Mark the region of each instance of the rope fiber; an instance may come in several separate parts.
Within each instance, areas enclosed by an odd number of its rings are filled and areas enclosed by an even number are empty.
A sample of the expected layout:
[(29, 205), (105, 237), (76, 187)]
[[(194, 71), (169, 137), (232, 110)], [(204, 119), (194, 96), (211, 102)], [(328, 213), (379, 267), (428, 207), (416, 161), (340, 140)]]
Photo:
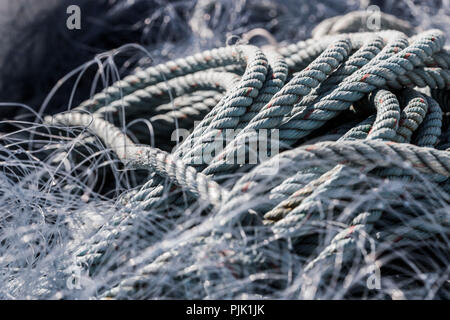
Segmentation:
[[(84, 297), (127, 298), (301, 297), (306, 298), (339, 283), (357, 296), (378, 295), (361, 285), (370, 274), (359, 271), (350, 279), (347, 271), (377, 265), (387, 274), (384, 283), (396, 280), (388, 275), (407, 270), (394, 252), (404, 244), (414, 251), (414, 245), (436, 247), (445, 261), (427, 266), (435, 269), (436, 297), (449, 297), (448, 277), (450, 161), (448, 125), (450, 76), (450, 54), (443, 31), (430, 30), (411, 36), (409, 23), (398, 22), (393, 16), (383, 16), (383, 26), (394, 30), (356, 32), (354, 25), (359, 19), (345, 15), (319, 25), (313, 34), (315, 38), (294, 44), (279, 44), (261, 47), (240, 43), (203, 52), (140, 70), (116, 82), (69, 111), (45, 117), (44, 123), (55, 135), (71, 132), (77, 138), (71, 149), (60, 151), (57, 159), (65, 159), (77, 151), (81, 159), (88, 150), (109, 150), (107, 164), (112, 166), (117, 181), (136, 179), (134, 187), (114, 199), (120, 210), (92, 232), (93, 236), (69, 249), (75, 265), (81, 267), (85, 280), (107, 270), (115, 274), (100, 285), (90, 283)], [(400, 277), (398, 289), (406, 296), (422, 285)], [(392, 296), (394, 292), (382, 290), (382, 297)], [(412, 252), (401, 261), (414, 260)], [(73, 274), (65, 270), (63, 280)], [(92, 160), (101, 153), (92, 151)]]

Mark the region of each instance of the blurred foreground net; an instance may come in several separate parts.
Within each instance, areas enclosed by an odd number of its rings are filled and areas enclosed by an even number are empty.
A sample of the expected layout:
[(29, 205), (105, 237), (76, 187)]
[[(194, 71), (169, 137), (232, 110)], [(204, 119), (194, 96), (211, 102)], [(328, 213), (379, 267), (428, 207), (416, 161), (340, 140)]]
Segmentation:
[[(241, 43), (211, 50), (137, 71), (117, 82), (71, 110), (30, 123), (18, 120), (7, 123), (16, 129), (2, 135), (1, 151), (0, 282), (2, 298), (26, 297), (53, 298), (289, 298), (450, 298), (449, 274), (450, 153), (449, 120), (450, 54), (443, 31), (431, 30), (409, 36), (397, 30), (352, 33), (353, 16), (343, 16), (315, 30), (316, 38), (284, 46), (274, 44), (261, 47)], [(384, 26), (404, 31), (405, 23), (383, 15)]]

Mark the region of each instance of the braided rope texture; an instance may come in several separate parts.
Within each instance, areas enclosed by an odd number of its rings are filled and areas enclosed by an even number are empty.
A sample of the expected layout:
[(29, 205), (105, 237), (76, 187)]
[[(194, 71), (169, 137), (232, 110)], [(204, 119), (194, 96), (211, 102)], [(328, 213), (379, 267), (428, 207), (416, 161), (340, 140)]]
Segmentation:
[[(92, 158), (108, 153), (108, 163), (118, 181), (128, 181), (134, 188), (114, 197), (116, 213), (101, 225), (93, 228), (87, 241), (73, 244), (67, 252), (82, 275), (80, 297), (99, 298), (263, 298), (307, 298), (319, 295), (344, 298), (350, 292), (359, 297), (417, 297), (433, 291), (435, 297), (450, 298), (448, 261), (450, 228), (450, 145), (449, 122), (450, 56), (442, 30), (430, 30), (411, 36), (409, 24), (384, 15), (382, 22), (388, 30), (376, 32), (354, 32), (360, 17), (344, 16), (320, 24), (313, 33), (314, 38), (294, 44), (261, 47), (245, 44), (218, 48), (141, 70), (117, 82), (70, 111), (45, 118), (43, 122), (55, 132), (71, 133), (76, 137), (71, 148), (58, 153), (54, 161), (95, 149)], [(434, 279), (432, 290), (408, 277), (408, 267), (419, 269)], [(370, 282), (396, 283), (397, 292), (380, 289), (373, 291)], [(439, 255), (438, 261), (420, 264), (425, 248)], [(71, 265), (65, 265), (60, 278), (64, 281), (73, 275)], [(42, 295), (50, 295), (51, 288), (43, 286)]]

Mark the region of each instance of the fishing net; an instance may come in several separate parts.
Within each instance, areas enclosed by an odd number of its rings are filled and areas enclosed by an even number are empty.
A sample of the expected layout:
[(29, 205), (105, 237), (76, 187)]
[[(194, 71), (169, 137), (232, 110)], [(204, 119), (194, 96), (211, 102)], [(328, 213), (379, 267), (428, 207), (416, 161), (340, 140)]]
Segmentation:
[[(110, 51), (103, 52), (67, 71), (53, 88), (38, 94), (57, 72), (31, 66), (28, 81), (34, 77), (33, 70), (42, 70), (43, 81), (27, 91), (14, 79), (2, 86), (2, 95), (15, 87), (21, 94), (20, 103), (2, 102), (0, 153), (0, 298), (82, 299), (93, 298), (134, 299), (444, 299), (450, 298), (449, 268), (450, 162), (449, 119), (450, 53), (446, 43), (448, 6), (435, 6), (433, 25), (416, 13), (406, 21), (373, 8), (347, 13), (350, 9), (362, 9), (366, 4), (348, 2), (334, 8), (326, 0), (313, 8), (305, 4), (297, 9), (311, 18), (304, 24), (291, 2), (209, 1), (192, 2), (120, 1), (90, 4), (107, 8), (103, 27), (79, 34), (80, 43), (94, 41), (99, 35), (117, 32), (113, 38), (123, 36), (127, 41)], [(47, 49), (37, 45), (35, 64)], [(128, 44), (138, 37), (145, 39), (144, 45)], [(136, 29), (117, 27), (119, 21)], [(392, 14), (401, 8), (390, 4)]]

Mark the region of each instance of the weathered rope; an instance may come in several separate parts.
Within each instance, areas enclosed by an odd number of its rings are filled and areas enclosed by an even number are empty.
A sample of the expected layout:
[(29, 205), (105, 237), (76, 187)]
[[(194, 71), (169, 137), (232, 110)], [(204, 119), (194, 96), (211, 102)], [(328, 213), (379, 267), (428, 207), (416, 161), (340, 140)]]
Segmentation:
[[(149, 170), (150, 176), (140, 188), (122, 197), (126, 212), (139, 212), (118, 217), (110, 223), (110, 229), (77, 252), (78, 259), (92, 271), (119, 237), (133, 232), (133, 219), (161, 206), (164, 195), (171, 194), (173, 186), (187, 193), (187, 199), (171, 197), (164, 202), (174, 205), (199, 202), (206, 203), (202, 210), (209, 212), (223, 223), (243, 222), (250, 211), (256, 212), (276, 239), (306, 239), (322, 219), (318, 205), (324, 198), (341, 199), (352, 190), (356, 172), (384, 179), (414, 179), (418, 175), (440, 184), (447, 194), (450, 172), (450, 136), (443, 131), (443, 118), (449, 110), (448, 89), (450, 85), (450, 52), (444, 47), (445, 37), (440, 30), (431, 30), (410, 38), (398, 31), (367, 32), (325, 36), (270, 50), (248, 45), (220, 48), (146, 69), (124, 78), (69, 112), (46, 118), (47, 123), (87, 129), (102, 140), (105, 146), (113, 151), (126, 168)], [(136, 144), (120, 128), (121, 112), (129, 119), (147, 118), (162, 138), (171, 137), (165, 128), (192, 128), (191, 134), (171, 153), (152, 147)], [(356, 243), (348, 234), (370, 232), (385, 217), (375, 203), (370, 203), (344, 222), (350, 226), (334, 236), (330, 243), (308, 266), (308, 270), (321, 260), (334, 257), (337, 251), (355, 249)], [(259, 141), (263, 130), (270, 130), (269, 139), (279, 139), (280, 154), (274, 148), (268, 147), (269, 158), (262, 163), (237, 163), (237, 152), (244, 149), (244, 158), (248, 159), (255, 150), (248, 146), (250, 141)], [(116, 296), (133, 291), (133, 284), (142, 280), (151, 271), (145, 270), (138, 276), (124, 280), (103, 296)], [(406, 236), (419, 239), (432, 236), (437, 230), (423, 230), (417, 226)], [(264, 201), (246, 207), (242, 199), (264, 196)], [(416, 91), (415, 87), (432, 89), (432, 96)], [(145, 136), (145, 128), (130, 128), (139, 136)], [(157, 257), (147, 269), (161, 267)], [(317, 35), (330, 29), (332, 25), (323, 25)], [(361, 183), (358, 190), (366, 191), (371, 188)], [(304, 145), (309, 138), (318, 139), (316, 143)], [(444, 225), (449, 217), (443, 215), (440, 220)], [(226, 135), (229, 130), (236, 130), (231, 138)], [(387, 19), (385, 23), (396, 25), (395, 21)], [(305, 245), (304, 253), (314, 247)], [(194, 128), (194, 120), (201, 120)]]

